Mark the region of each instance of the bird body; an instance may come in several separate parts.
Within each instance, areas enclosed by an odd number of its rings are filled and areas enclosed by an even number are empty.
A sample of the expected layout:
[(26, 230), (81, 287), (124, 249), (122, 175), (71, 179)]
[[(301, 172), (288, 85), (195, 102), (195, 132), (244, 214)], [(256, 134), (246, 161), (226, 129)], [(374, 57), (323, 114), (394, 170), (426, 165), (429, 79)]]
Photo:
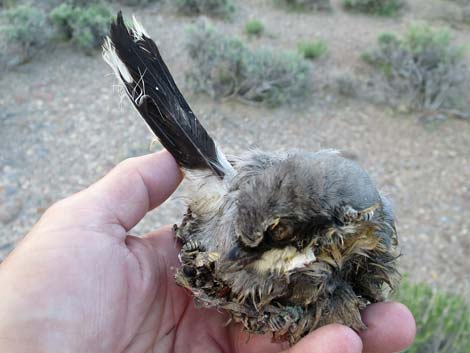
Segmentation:
[(155, 44), (137, 21), (130, 30), (119, 14), (104, 48), (104, 57), (123, 84), (131, 101), (152, 130), (184, 170), (191, 185), (187, 211), (180, 225), (175, 226), (175, 234), (181, 245), (180, 257), (181, 266), (175, 274), (176, 283), (192, 292), (196, 305), (225, 309), (236, 322), (240, 322), (248, 331), (256, 333), (271, 333), (274, 340), (294, 343), (317, 327), (331, 323), (341, 323), (358, 330), (366, 328), (359, 313), (367, 304), (383, 300), (384, 284), (393, 287), (397, 279), (397, 239), (393, 214), (388, 202), (377, 190), (366, 172), (355, 162), (332, 150), (314, 152), (296, 151), (273, 153), (250, 151), (236, 157), (226, 157), (202, 126), (179, 91)]

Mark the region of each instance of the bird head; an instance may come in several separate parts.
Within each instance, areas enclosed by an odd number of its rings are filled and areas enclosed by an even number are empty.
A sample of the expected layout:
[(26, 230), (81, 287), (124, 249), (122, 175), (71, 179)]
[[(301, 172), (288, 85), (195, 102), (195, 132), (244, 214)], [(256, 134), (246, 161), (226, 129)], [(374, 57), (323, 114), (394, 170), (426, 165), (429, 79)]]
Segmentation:
[[(348, 238), (371, 234), (384, 228), (379, 225), (385, 220), (383, 200), (366, 172), (356, 163), (333, 151), (322, 151), (315, 153), (298, 152), (289, 154), (255, 173), (244, 174), (243, 168), (240, 169), (237, 184), (237, 212), (234, 220), (237, 239), (233, 249), (229, 253), (228, 260), (243, 266), (263, 260), (263, 264), (256, 268), (263, 270), (280, 268), (290, 271), (296, 268), (301, 268), (318, 255), (317, 248), (323, 245), (338, 242), (344, 242)], [(393, 216), (389, 216), (391, 222), (393, 225)]]

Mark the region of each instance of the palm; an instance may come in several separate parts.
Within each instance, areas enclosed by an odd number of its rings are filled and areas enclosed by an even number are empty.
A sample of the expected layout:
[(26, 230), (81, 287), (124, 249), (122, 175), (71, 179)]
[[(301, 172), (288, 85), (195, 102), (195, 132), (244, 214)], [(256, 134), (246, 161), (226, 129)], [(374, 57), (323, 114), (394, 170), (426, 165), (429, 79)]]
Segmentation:
[[(168, 352), (172, 351), (181, 352), (187, 352), (191, 351), (202, 352), (277, 352), (281, 350), (280, 345), (271, 344), (268, 337), (254, 337), (247, 342), (247, 338), (236, 325), (225, 325), (228, 317), (214, 309), (195, 308), (191, 297), (186, 291), (176, 285), (173, 278), (174, 271), (177, 261), (175, 242), (170, 231), (160, 231), (160, 235), (154, 234), (142, 240), (133, 240), (144, 244), (148, 242), (154, 243), (147, 248), (157, 249), (156, 260), (159, 269), (156, 275), (158, 284), (147, 297), (155, 299), (140, 303), (143, 311), (147, 313), (144, 320), (135, 330), (136, 334), (128, 352)], [(140, 348), (133, 350), (134, 346)]]

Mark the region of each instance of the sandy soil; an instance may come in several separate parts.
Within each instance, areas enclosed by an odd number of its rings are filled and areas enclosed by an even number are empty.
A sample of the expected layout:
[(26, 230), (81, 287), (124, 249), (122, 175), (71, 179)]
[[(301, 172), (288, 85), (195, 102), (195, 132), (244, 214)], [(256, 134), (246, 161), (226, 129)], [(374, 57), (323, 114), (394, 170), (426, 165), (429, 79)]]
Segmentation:
[[(392, 109), (371, 104), (363, 100), (348, 100), (319, 89), (301, 105), (273, 110), (232, 101), (214, 101), (207, 97), (192, 94), (184, 87), (184, 74), (191, 63), (185, 52), (186, 27), (198, 19), (178, 16), (169, 7), (156, 5), (142, 9), (125, 9), (125, 13), (135, 12), (161, 47), (162, 53), (196, 113), (226, 152), (235, 154), (249, 147), (271, 150), (298, 148), (309, 150), (332, 148), (343, 150), (356, 158), (370, 173), (395, 206), (403, 254), (401, 262), (403, 270), (412, 277), (454, 291), (470, 293), (470, 171), (470, 123), (457, 120), (448, 120), (438, 125), (424, 126), (417, 115), (396, 113)], [(126, 100), (120, 101), (118, 91), (112, 87), (116, 82), (99, 55), (88, 56), (60, 44), (55, 50), (42, 54), (32, 62), (0, 76), (0, 258), (6, 255), (14, 245), (32, 226), (51, 203), (85, 187), (108, 171), (116, 163), (128, 157), (147, 153), (151, 136)], [(209, 20), (223, 32), (243, 36), (243, 24), (250, 18), (258, 18), (266, 25), (267, 35), (250, 41), (250, 45), (272, 47), (281, 50), (295, 50), (298, 41), (320, 37), (328, 42), (330, 55), (313, 65), (314, 79), (324, 82), (336, 74), (362, 74), (366, 69), (358, 56), (373, 44), (378, 33), (385, 31), (402, 31), (409, 23), (418, 19), (427, 19), (438, 25), (443, 21), (436, 13), (443, 1), (411, 0), (410, 9), (399, 19), (386, 19), (343, 13), (335, 0), (335, 11), (330, 14), (309, 14), (289, 13), (273, 7), (270, 1), (239, 0), (237, 17), (232, 22)], [(142, 234), (166, 223), (178, 222), (184, 210), (183, 202), (177, 195), (158, 210), (151, 213), (133, 230), (132, 234)], [(452, 29), (458, 41), (464, 43), (470, 38), (470, 27), (459, 26)]]

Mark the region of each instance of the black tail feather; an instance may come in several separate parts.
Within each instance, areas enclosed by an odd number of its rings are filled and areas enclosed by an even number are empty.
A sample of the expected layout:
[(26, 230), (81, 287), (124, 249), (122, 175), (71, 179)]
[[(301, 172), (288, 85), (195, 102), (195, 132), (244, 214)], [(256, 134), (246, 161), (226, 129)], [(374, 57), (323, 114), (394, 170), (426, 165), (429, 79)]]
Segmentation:
[[(162, 144), (173, 156), (181, 167), (191, 170), (196, 169), (202, 170), (208, 169), (221, 178), (225, 175), (228, 164), (223, 156), (218, 150), (213, 140), (200, 123), (179, 90), (162, 58), (154, 41), (137, 28), (129, 29), (125, 24), (120, 11), (116, 20), (111, 26), (108, 42), (105, 46), (105, 59), (114, 69), (124, 84), (128, 95), (135, 107)], [(118, 58), (119, 63), (114, 62), (108, 57), (115, 54)]]

